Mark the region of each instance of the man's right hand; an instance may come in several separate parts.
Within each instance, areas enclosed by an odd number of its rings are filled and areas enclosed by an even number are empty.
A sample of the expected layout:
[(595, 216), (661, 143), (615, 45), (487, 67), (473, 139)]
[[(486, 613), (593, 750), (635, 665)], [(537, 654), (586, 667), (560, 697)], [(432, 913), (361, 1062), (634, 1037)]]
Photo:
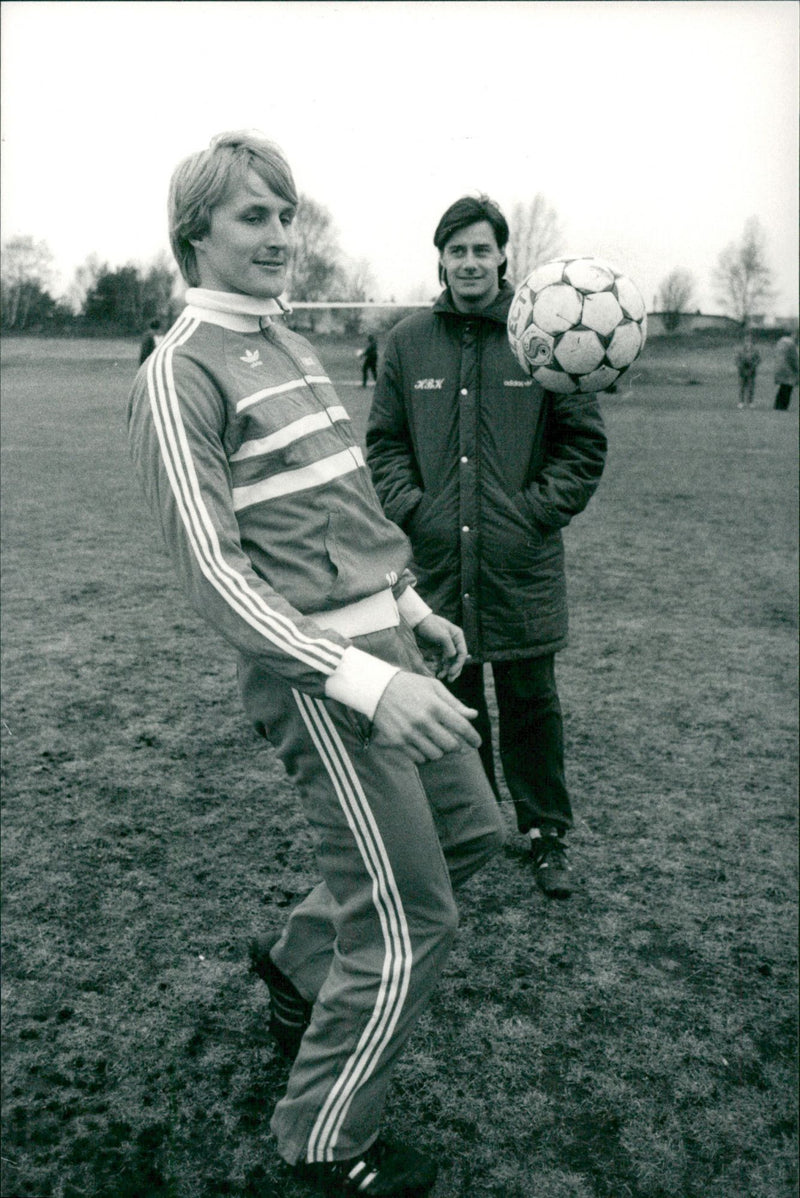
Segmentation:
[(477, 748), (482, 740), (469, 721), (477, 717), (477, 711), (467, 707), (452, 695), (437, 679), (400, 670), (389, 682), (379, 702), (373, 718), (373, 725), (376, 731), (375, 742), (403, 748), (415, 763), (439, 759), (446, 753), (460, 750), (467, 746)]

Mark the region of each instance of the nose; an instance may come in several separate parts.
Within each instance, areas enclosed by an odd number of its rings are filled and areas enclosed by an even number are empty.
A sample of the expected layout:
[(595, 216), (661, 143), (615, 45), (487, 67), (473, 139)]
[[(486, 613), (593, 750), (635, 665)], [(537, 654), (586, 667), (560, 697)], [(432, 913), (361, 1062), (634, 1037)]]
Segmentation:
[(285, 225), (277, 214), (272, 217), (265, 231), (266, 239), (269, 245), (275, 247), (287, 247), (290, 243), (290, 226)]

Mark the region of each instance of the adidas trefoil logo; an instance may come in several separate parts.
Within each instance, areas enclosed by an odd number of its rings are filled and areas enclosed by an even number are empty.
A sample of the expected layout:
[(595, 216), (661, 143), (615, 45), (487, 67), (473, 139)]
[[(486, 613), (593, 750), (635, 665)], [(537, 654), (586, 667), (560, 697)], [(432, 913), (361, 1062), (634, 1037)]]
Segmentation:
[(254, 350), (246, 350), (240, 359), (252, 368), (255, 367), (263, 366), (263, 363), (260, 357), (260, 351), (256, 349)]

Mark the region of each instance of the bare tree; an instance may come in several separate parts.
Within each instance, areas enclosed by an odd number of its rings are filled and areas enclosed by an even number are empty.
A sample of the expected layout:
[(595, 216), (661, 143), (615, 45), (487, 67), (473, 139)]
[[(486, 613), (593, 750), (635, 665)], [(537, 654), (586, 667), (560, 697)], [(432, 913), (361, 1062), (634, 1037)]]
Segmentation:
[(512, 282), (519, 283), (538, 265), (557, 256), (564, 244), (556, 213), (542, 194), (538, 192), (529, 203), (518, 202), (512, 210), (508, 248), (508, 274)]
[(717, 297), (723, 306), (736, 320), (745, 325), (756, 315), (762, 314), (764, 306), (773, 298), (772, 273), (767, 263), (765, 235), (757, 217), (750, 217), (746, 223), (740, 241), (729, 244), (720, 254), (713, 276), (713, 280)]
[(181, 307), (178, 296), (181, 290), (182, 282), (173, 260), (165, 251), (160, 251), (145, 269), (143, 274), (142, 321), (158, 318), (169, 324), (173, 321)]
[(341, 299), (357, 302), (367, 302), (373, 299), (377, 285), (368, 259), (363, 258), (350, 261), (344, 267), (342, 275), (342, 288)]
[[(366, 303), (373, 299), (376, 288), (376, 282), (369, 261), (364, 258), (349, 261), (341, 271), (339, 296), (344, 301), (352, 301), (358, 303)], [(346, 310), (344, 320), (345, 331), (350, 335), (357, 335), (362, 331), (364, 312), (361, 308)]]
[(687, 311), (693, 300), (695, 288), (695, 281), (693, 276), (688, 270), (679, 267), (672, 270), (661, 283), (659, 293), (659, 304), (665, 327), (669, 332), (679, 329), (681, 314)]
[(425, 305), (432, 304), (436, 301), (437, 291), (429, 283), (419, 282), (408, 292), (406, 298), (409, 303), (415, 305)]
[(0, 285), (2, 290), (3, 318), (4, 328), (23, 328), (27, 326), (31, 303), (46, 293), (51, 279), (53, 258), (51, 251), (44, 241), (35, 241), (30, 235), (19, 235), (8, 240), (2, 246), (2, 266), (0, 270)]
[(326, 300), (332, 298), (332, 291), (341, 278), (341, 252), (333, 219), (329, 210), (308, 196), (301, 195), (294, 223), (293, 250), (289, 288), (291, 298), (300, 301)]
[(91, 253), (83, 263), (77, 267), (67, 293), (68, 300), (75, 312), (82, 312), (87, 296), (94, 288), (101, 275), (108, 270), (108, 265), (102, 262), (95, 253)]

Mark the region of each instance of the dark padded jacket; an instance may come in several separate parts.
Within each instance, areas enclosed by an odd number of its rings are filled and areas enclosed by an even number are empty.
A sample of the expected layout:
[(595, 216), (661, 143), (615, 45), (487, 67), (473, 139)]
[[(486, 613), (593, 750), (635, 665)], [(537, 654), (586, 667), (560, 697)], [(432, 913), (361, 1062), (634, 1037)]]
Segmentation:
[(599, 482), (605, 462), (606, 439), (595, 395), (562, 396), (543, 391), (517, 364), (507, 341), (506, 321), (514, 290), (505, 283), (491, 306), (479, 314), (459, 313), (446, 289), (432, 308), (404, 319), (388, 335), (367, 429), (367, 460), (386, 515), (404, 529), (411, 540), (419, 591), (436, 612), (463, 626), (472, 658), (477, 661), (531, 657), (560, 650), (567, 642), (567, 611), (562, 528), (587, 505)]

